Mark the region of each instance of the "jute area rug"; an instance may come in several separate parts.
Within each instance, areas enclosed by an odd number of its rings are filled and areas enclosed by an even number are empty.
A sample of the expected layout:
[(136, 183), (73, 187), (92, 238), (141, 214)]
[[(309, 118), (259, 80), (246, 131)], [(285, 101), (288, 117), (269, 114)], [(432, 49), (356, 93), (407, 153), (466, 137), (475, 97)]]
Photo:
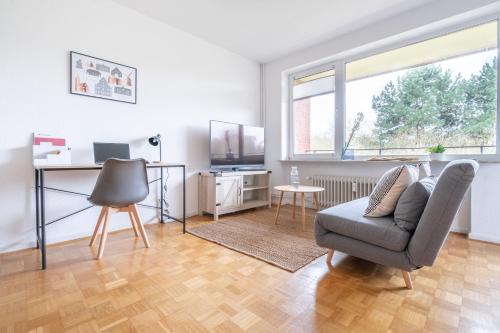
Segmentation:
[(327, 250), (316, 245), (312, 231), (313, 215), (308, 215), (308, 230), (302, 231), (300, 225), (300, 215), (297, 214), (297, 220), (291, 220), (288, 216), (290, 212), (281, 211), (279, 225), (274, 225), (274, 213), (271, 209), (237, 216), (230, 216), (222, 219), (218, 222), (212, 222), (189, 228), (188, 233), (201, 238), (221, 245), (239, 252), (253, 257), (291, 272), (294, 272), (308, 264), (317, 258), (325, 254)]

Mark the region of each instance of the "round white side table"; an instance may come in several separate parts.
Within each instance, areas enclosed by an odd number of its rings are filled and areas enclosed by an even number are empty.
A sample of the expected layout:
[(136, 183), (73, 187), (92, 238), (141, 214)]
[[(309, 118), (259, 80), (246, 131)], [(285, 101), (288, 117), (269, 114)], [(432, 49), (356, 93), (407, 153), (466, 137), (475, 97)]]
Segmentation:
[(305, 230), (305, 193), (312, 193), (314, 202), (317, 210), (319, 210), (318, 193), (324, 191), (324, 188), (320, 187), (308, 186), (299, 185), (298, 187), (290, 185), (282, 185), (274, 187), (274, 189), (281, 192), (276, 214), (275, 220), (275, 224), (278, 224), (278, 222), (282, 201), (285, 192), (293, 193), (293, 205), (292, 216), (295, 220), (296, 203), (296, 199), (297, 193), (301, 194), (302, 215), (301, 217), (302, 229)]

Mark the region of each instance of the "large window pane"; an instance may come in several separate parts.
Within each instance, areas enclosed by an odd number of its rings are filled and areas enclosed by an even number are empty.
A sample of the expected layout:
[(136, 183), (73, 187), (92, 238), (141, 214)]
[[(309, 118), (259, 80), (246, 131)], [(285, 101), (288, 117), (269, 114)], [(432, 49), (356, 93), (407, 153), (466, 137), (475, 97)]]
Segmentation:
[(364, 113), (364, 119), (350, 146), (357, 155), (405, 155), (426, 154), (426, 148), (440, 143), (448, 147), (447, 154), (491, 154), (496, 152), (497, 72), (497, 22), (495, 21), (471, 28), (352, 62), (346, 65), (346, 131), (348, 136), (359, 112)]
[(335, 126), (334, 122), (335, 98), (334, 87), (335, 81), (334, 70), (330, 70), (294, 79), (293, 84), (293, 112), (294, 154), (318, 154), (327, 153), (332, 154), (334, 151), (334, 130)]

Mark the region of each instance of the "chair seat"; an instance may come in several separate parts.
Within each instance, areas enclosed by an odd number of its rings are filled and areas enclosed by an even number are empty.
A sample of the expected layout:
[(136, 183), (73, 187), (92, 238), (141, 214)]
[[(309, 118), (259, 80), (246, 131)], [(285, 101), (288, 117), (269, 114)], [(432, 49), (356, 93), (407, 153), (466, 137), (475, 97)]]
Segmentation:
[(407, 231), (400, 229), (395, 223), (392, 216), (371, 218), (373, 217), (364, 217), (363, 214), (368, 204), (368, 197), (365, 197), (320, 211), (316, 217), (316, 222), (326, 229), (334, 233), (360, 240), (370, 244), (376, 245), (392, 251), (402, 251), (407, 247), (411, 234)]
[(87, 200), (92, 204), (98, 206), (108, 207), (117, 208), (122, 208), (127, 207), (133, 204), (135, 204), (138, 202), (130, 202), (130, 200), (124, 200), (120, 201), (116, 200), (111, 201), (109, 200), (103, 200), (99, 198), (88, 197)]

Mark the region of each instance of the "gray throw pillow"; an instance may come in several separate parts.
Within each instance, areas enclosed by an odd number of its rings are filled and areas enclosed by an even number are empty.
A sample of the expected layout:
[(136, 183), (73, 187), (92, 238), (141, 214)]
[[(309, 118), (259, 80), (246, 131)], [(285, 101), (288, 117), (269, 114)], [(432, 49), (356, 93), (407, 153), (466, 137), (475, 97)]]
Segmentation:
[(434, 177), (427, 177), (408, 186), (399, 199), (394, 212), (394, 219), (396, 224), (401, 228), (407, 231), (411, 232), (415, 230), (429, 198), (436, 184)]

